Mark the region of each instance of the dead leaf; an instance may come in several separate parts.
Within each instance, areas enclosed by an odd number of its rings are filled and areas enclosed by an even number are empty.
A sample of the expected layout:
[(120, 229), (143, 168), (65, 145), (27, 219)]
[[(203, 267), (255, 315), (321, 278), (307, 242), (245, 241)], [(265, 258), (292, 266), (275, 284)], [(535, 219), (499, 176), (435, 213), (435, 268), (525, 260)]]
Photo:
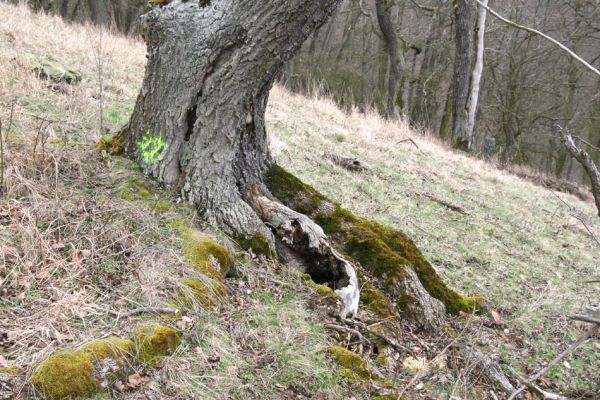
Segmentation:
[(493, 310), (492, 309), (491, 313), (493, 320), (495, 324), (500, 325), (502, 324), (502, 320), (498, 312), (497, 312)]
[(8, 367), (8, 362), (4, 356), (0, 355), (0, 367)]
[(193, 327), (195, 321), (191, 318), (186, 316), (184, 316), (174, 324), (179, 328), (179, 329), (183, 331), (187, 330), (192, 327)]
[(150, 378), (144, 377), (143, 377), (137, 373), (130, 375), (128, 378), (127, 386), (130, 388), (136, 388), (148, 380)]
[(126, 389), (124, 385), (121, 381), (116, 381), (114, 385), (116, 390), (120, 392), (122, 392)]
[(221, 359), (222, 358), (218, 355), (213, 355), (211, 356), (210, 356), (206, 359), (211, 363), (216, 363), (220, 361)]
[(410, 356), (403, 360), (403, 366), (413, 372), (427, 371), (428, 367), (427, 366), (427, 362), (425, 358), (417, 357), (417, 358)]

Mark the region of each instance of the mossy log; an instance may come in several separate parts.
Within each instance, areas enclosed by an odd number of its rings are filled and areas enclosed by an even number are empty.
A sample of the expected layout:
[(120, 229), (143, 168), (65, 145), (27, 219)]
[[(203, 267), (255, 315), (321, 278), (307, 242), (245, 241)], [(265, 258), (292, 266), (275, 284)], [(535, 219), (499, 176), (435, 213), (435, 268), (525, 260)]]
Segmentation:
[(411, 239), (402, 232), (359, 217), (344, 209), (279, 166), (273, 165), (266, 175), (265, 183), (270, 192), (286, 206), (311, 218), (322, 227), (324, 232), (339, 249), (358, 262), (373, 279), (391, 298), (403, 313), (426, 328), (434, 329), (442, 323), (445, 311), (455, 314), (460, 311), (472, 312), (481, 306), (479, 299), (462, 296), (444, 284), (431, 265), (423, 256)]

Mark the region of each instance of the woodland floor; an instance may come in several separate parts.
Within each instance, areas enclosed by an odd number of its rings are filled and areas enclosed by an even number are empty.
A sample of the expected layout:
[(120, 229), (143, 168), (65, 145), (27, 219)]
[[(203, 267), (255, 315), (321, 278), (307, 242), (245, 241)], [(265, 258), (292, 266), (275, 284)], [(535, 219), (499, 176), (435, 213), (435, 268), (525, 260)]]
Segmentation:
[[(365, 383), (351, 384), (340, 376), (327, 350), (332, 344), (347, 345), (350, 339), (325, 328), (331, 321), (331, 304), (317, 297), (299, 276), (278, 264), (241, 251), (232, 240), (202, 224), (192, 210), (146, 180), (131, 161), (117, 157), (103, 158), (93, 147), (103, 133), (115, 132), (128, 121), (142, 79), (145, 54), (143, 43), (84, 26), (68, 26), (56, 18), (32, 15), (26, 8), (0, 3), (0, 115), (5, 136), (6, 193), (0, 199), (0, 368), (17, 367), (20, 373), (10, 382), (19, 399), (35, 397), (27, 380), (36, 365), (56, 350), (75, 346), (110, 335), (121, 335), (143, 320), (160, 316), (141, 316), (118, 320), (110, 312), (143, 305), (161, 305), (178, 291), (180, 278), (188, 274), (177, 229), (183, 224), (194, 224), (234, 252), (238, 277), (225, 280), (230, 293), (214, 313), (200, 308), (175, 322), (184, 339), (178, 350), (159, 367), (137, 371), (147, 379), (124, 393), (107, 393), (106, 398), (368, 398), (374, 389)], [(278, 162), (315, 188), (357, 214), (388, 224), (407, 232), (450, 285), (465, 294), (485, 297), (492, 312), (487, 316), (462, 315), (450, 321), (453, 327), (493, 358), (526, 374), (536, 371), (578, 336), (583, 327), (567, 317), (598, 300), (599, 285), (585, 282), (600, 277), (600, 225), (591, 202), (536, 186), (496, 167), (449, 151), (436, 141), (401, 124), (389, 124), (373, 114), (345, 113), (324, 96), (308, 98), (274, 87), (267, 116), (272, 150)], [(409, 382), (421, 363), (429, 369), (406, 393), (412, 398), (493, 398), (491, 388), (479, 380), (470, 363), (449, 351), (433, 365), (427, 365), (450, 341), (445, 337), (419, 337), (408, 333), (400, 339), (417, 357), (390, 375), (400, 389)], [(542, 386), (575, 398), (600, 397), (600, 343), (598, 336), (550, 371)], [(81, 71), (84, 80), (76, 85), (56, 84), (38, 79), (32, 69), (35, 57), (52, 56)], [(339, 168), (324, 155), (332, 154), (359, 158), (370, 170), (358, 173)], [(99, 115), (102, 102), (105, 132), (99, 132)]]

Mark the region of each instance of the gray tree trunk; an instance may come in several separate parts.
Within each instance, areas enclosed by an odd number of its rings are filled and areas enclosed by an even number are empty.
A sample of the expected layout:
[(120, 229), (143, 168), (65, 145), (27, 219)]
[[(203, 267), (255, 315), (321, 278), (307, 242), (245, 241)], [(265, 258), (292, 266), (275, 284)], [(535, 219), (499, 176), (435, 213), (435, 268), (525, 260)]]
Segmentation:
[(155, 8), (143, 17), (143, 31), (148, 44), (148, 61), (142, 89), (130, 120), (123, 133), (127, 139), (127, 149), (143, 167), (144, 171), (166, 186), (178, 190), (184, 199), (200, 207), (208, 221), (232, 234), (248, 237), (258, 234), (271, 239), (270, 233), (252, 209), (242, 198), (247, 188), (256, 183), (262, 183), (262, 176), (271, 163), (265, 127), (265, 111), (269, 90), (285, 62), (291, 58), (305, 39), (321, 25), (341, 0), (305, 0), (258, 2), (251, 0), (214, 0), (204, 7), (195, 2), (175, 1), (166, 6)]
[(404, 68), (404, 60), (402, 55), (399, 50), (398, 40), (391, 19), (391, 2), (388, 0), (375, 0), (378, 23), (382, 33), (382, 35), (389, 61), (389, 69), (387, 91), (387, 97), (386, 108), (387, 118), (391, 119), (395, 119), (399, 117), (396, 107), (396, 100), (398, 93), (401, 76), (401, 72)]
[[(477, 24), (477, 42), (476, 59), (471, 78), (471, 88), (468, 101), (468, 111), (467, 134), (468, 140), (471, 148), (475, 140), (474, 134), (480, 87), (484, 64), (484, 45), (487, 9), (479, 5)], [(487, 6), (489, 0), (483, 0), (482, 3)]]
[(455, 10), (455, 39), (456, 43), (455, 48), (454, 73), (453, 83), (454, 103), (452, 133), (452, 147), (468, 152), (471, 144), (469, 140), (468, 129), (468, 100), (470, 85), (470, 75), (472, 70), (473, 30), (472, 6), (470, 0), (455, 0), (454, 4)]

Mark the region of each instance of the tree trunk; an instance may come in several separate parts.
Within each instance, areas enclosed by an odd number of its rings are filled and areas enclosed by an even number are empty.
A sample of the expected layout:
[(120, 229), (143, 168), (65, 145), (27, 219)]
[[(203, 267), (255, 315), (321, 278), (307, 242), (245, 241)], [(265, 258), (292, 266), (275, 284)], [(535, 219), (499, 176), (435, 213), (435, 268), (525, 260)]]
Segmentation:
[(148, 62), (142, 89), (125, 133), (129, 151), (143, 167), (144, 171), (168, 187), (177, 189), (186, 200), (201, 207), (210, 223), (220, 226), (229, 233), (249, 237), (259, 233), (270, 241), (271, 236), (250, 206), (244, 202), (241, 195), (250, 185), (262, 182), (262, 175), (271, 163), (264, 122), (268, 93), (277, 75), (307, 37), (322, 24), (338, 4), (339, 0), (303, 0), (267, 2), (220, 0), (203, 7), (196, 2), (176, 2), (154, 9), (144, 16), (143, 27), (148, 46)]
[(388, 55), (389, 63), (389, 69), (387, 91), (387, 99), (386, 108), (387, 118), (391, 119), (395, 119), (399, 117), (396, 107), (396, 100), (398, 93), (400, 80), (404, 62), (403, 57), (400, 53), (397, 37), (390, 17), (391, 11), (391, 2), (387, 0), (375, 0), (376, 7), (377, 19), (381, 30), (386, 51)]
[[(333, 233), (332, 242), (369, 269), (367, 273), (380, 280), (392, 300), (382, 306), (380, 298), (387, 299), (383, 293), (364, 302), (379, 310), (393, 308), (392, 301), (397, 304), (397, 309), (426, 328), (433, 329), (442, 324), (444, 312), (472, 311), (478, 302), (461, 296), (446, 286), (410, 240), (401, 233), (358, 218), (312, 191), (299, 196), (313, 196), (309, 203), (317, 208), (305, 209), (295, 195), (290, 209), (278, 205), (271, 193), (281, 199), (296, 190), (288, 186), (295, 178), (276, 172), (282, 170), (272, 163), (265, 128), (265, 112), (269, 90), (285, 63), (297, 51), (304, 40), (320, 26), (333, 11), (341, 0), (280, 0), (268, 2), (249, 0), (213, 0), (205, 7), (195, 2), (175, 1), (144, 16), (143, 27), (149, 58), (142, 88), (130, 121), (120, 134), (127, 142), (126, 151), (142, 165), (144, 172), (168, 187), (177, 190), (183, 198), (201, 209), (208, 222), (251, 244), (258, 243), (269, 250), (282, 243), (293, 253), (302, 253), (300, 264), (307, 261), (316, 262), (308, 271), (326, 280), (346, 302), (343, 314), (356, 314), (359, 283), (352, 266), (330, 248), (324, 233)], [(344, 216), (338, 223), (349, 230), (334, 229), (331, 219), (340, 213)], [(324, 230), (299, 213), (312, 217)], [(375, 291), (372, 284), (367, 293)], [(279, 177), (274, 185), (274, 174)]]
[(469, 151), (471, 145), (467, 129), (468, 121), (468, 101), (470, 82), (470, 74), (472, 67), (473, 31), (470, 0), (455, 0), (454, 4), (455, 10), (455, 39), (456, 43), (455, 48), (454, 73), (453, 83), (454, 99), (454, 103), (452, 133), (452, 146), (463, 151)]
[[(484, 42), (487, 10), (483, 7), (479, 6), (477, 25), (477, 44), (476, 59), (471, 78), (471, 90), (469, 96), (468, 105), (467, 135), (470, 146), (472, 146), (474, 142), (474, 130), (479, 98), (480, 84), (482, 76), (484, 63)], [(487, 6), (488, 0), (484, 0), (481, 2)]]

